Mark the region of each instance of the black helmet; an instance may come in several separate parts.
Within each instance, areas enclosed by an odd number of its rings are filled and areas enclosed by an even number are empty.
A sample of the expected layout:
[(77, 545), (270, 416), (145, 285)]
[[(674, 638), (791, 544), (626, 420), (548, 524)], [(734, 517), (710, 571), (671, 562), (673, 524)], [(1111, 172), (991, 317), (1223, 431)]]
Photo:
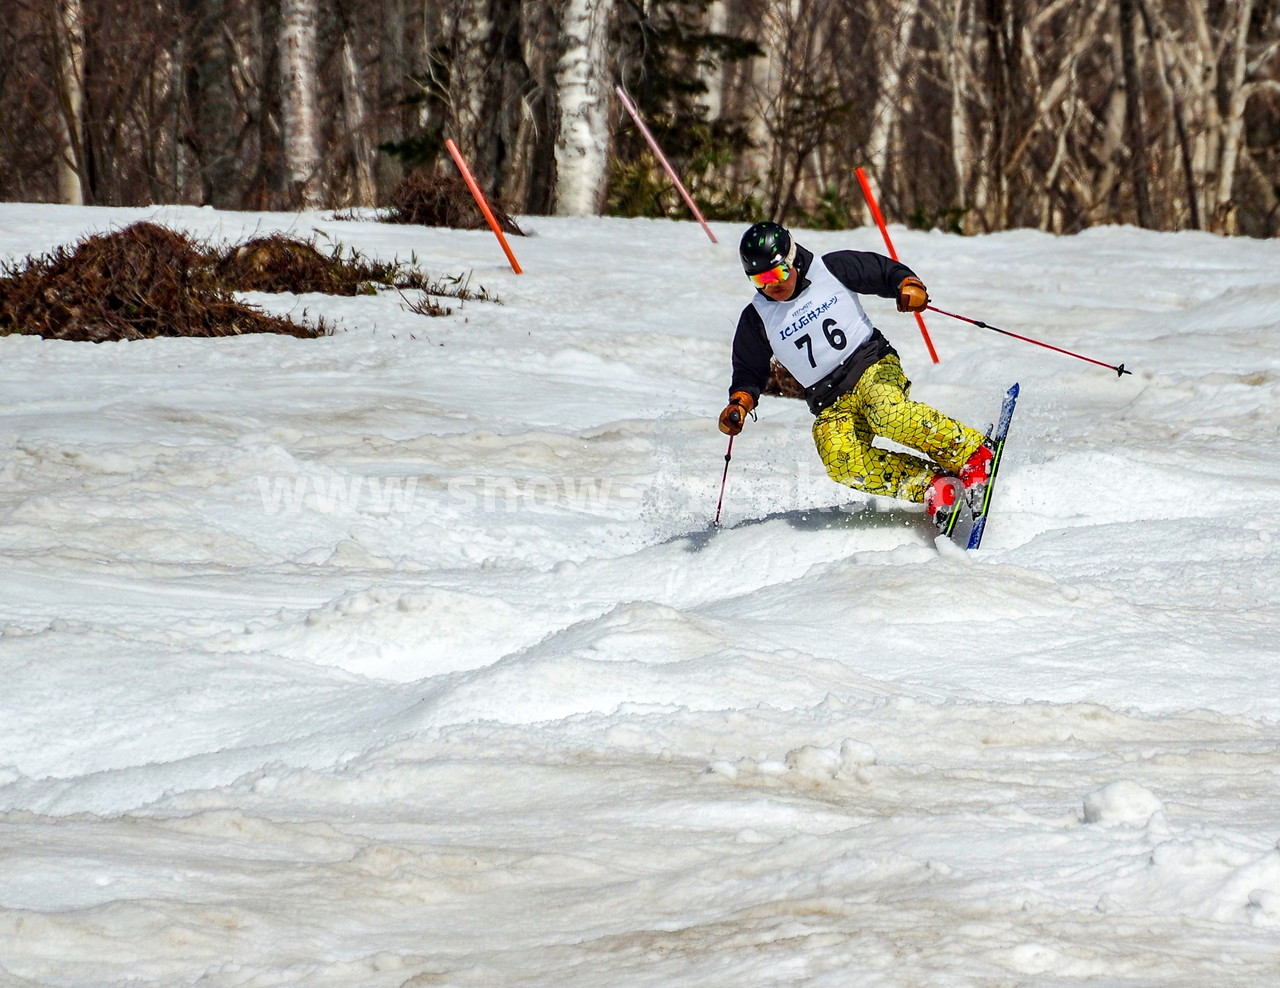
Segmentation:
[(744, 234), (740, 243), (740, 256), (745, 273), (749, 276), (765, 271), (784, 263), (789, 265), (794, 262), (795, 244), (789, 232), (777, 222), (763, 221), (752, 225)]

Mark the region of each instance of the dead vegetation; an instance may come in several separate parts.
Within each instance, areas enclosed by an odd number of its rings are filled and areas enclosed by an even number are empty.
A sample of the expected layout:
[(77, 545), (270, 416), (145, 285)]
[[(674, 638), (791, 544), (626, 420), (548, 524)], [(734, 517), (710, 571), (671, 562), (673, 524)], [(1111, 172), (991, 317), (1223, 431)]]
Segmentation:
[(491, 293), (481, 285), (476, 289), (470, 288), (470, 277), (459, 275), (431, 281), (424, 276), (407, 286), (419, 289), (422, 293), (419, 299), (415, 301), (405, 299), (408, 310), (417, 314), (434, 317), (451, 315), (453, 309), (439, 301), (440, 298), (452, 298), (464, 302), (476, 300), (502, 304), (501, 299)]
[(145, 221), (112, 233), (91, 235), (71, 246), (60, 246), (46, 254), (0, 265), (0, 334), (35, 335), (50, 339), (99, 342), (171, 337), (219, 337), (258, 333), (273, 333), (311, 339), (329, 333), (322, 319), (311, 325), (272, 315), (236, 297), (235, 292), (316, 293), (347, 296), (376, 293), (379, 287), (423, 290), (422, 314), (441, 315), (451, 312), (437, 303), (431, 312), (427, 294), (498, 302), (485, 291), (471, 292), (459, 277), (452, 282), (431, 282), (423, 272), (400, 264), (371, 261), (337, 246), (324, 251), (313, 242), (273, 234), (219, 251), (181, 233)]
[[(479, 229), (488, 226), (463, 179), (457, 175), (437, 171), (433, 172), (420, 169), (409, 173), (394, 191), (390, 210), (386, 218), (388, 222), (460, 229)], [(500, 201), (490, 199), (487, 204), (504, 233), (521, 236), (525, 235), (503, 207)]]
[(276, 232), (231, 248), (215, 262), (215, 270), (219, 281), (238, 291), (284, 292), (301, 293), (310, 292), (348, 296), (376, 293), (378, 286), (401, 286), (402, 273), (400, 264), (370, 261), (355, 253), (343, 258), (340, 248), (334, 248), (327, 254), (310, 241), (301, 241)]
[(308, 338), (324, 334), (323, 326), (306, 326), (265, 313), (236, 299), (231, 290), (218, 282), (211, 252), (179, 233), (150, 223), (138, 223), (118, 232), (90, 236), (72, 247), (59, 246), (50, 253), (0, 268), (0, 334), (19, 333), (53, 339), (99, 342), (168, 337), (215, 337), (267, 332)]

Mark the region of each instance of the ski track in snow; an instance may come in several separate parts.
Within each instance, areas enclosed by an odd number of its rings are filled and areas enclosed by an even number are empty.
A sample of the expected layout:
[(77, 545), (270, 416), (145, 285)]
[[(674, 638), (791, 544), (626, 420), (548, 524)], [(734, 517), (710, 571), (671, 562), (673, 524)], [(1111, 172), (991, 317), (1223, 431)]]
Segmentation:
[[(1128, 378), (934, 315), (928, 321), (943, 363), (930, 366), (913, 321), (873, 298), (867, 310), (902, 353), (917, 396), (984, 428), (1009, 382), (1023, 385), (984, 549), (969, 555), (927, 537), (919, 508), (865, 497), (825, 480), (800, 403), (768, 398), (733, 450), (723, 530), (710, 531), (725, 447), (713, 423), (723, 400), (732, 327), (749, 296), (732, 249), (740, 229), (645, 220), (527, 218), (516, 278), (488, 234), (191, 208), (97, 209), (0, 204), (0, 255), (11, 260), (144, 218), (225, 242), (273, 231), (323, 235), (377, 257), (416, 258), (434, 277), (468, 273), (504, 303), (468, 302), (435, 321), (408, 312), (401, 297), (247, 296), (275, 313), (322, 315), (339, 330), (322, 341), (259, 337), (98, 345), (0, 337), (6, 387), (0, 470), (0, 985), (818, 984), (1269, 984), (1280, 970), (1280, 690), (1277, 685), (1280, 488), (1280, 243), (1101, 227), (1067, 239), (1020, 231), (968, 239), (898, 230), (894, 241), (943, 307), (1133, 369)], [(811, 249), (880, 249), (876, 230), (799, 234)]]

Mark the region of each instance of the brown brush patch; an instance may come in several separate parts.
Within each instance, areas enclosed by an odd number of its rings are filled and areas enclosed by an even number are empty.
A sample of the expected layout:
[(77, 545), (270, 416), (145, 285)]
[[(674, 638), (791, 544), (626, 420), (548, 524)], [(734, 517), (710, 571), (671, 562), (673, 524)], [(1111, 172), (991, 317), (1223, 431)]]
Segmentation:
[[(391, 208), (387, 218), (389, 222), (461, 229), (480, 229), (488, 225), (463, 179), (455, 174), (417, 170), (408, 174), (393, 193)], [(523, 233), (498, 200), (488, 199), (490, 209), (504, 233), (521, 236)]]
[(437, 297), (457, 299), (462, 303), (475, 300), (503, 304), (501, 299), (482, 286), (472, 289), (470, 285), (470, 276), (456, 276), (433, 280), (424, 272), (412, 271), (403, 273), (396, 287), (417, 289), (422, 293), (417, 300), (412, 300), (400, 292), (409, 310), (417, 314), (433, 317), (452, 315), (453, 309), (442, 304)]
[(771, 358), (770, 375), (767, 384), (761, 393), (789, 398), (804, 398), (804, 388), (785, 367), (778, 362), (775, 358)]
[(367, 261), (358, 255), (343, 259), (339, 248), (326, 255), (312, 241), (301, 241), (275, 232), (229, 249), (216, 265), (217, 276), (227, 286), (238, 291), (248, 291), (304, 293), (309, 292), (349, 296), (376, 293), (376, 284), (389, 285), (395, 282), (399, 265)]
[(229, 289), (219, 283), (215, 271), (216, 256), (182, 234), (150, 223), (138, 223), (117, 232), (90, 236), (71, 247), (59, 247), (48, 254), (0, 267), (0, 334), (18, 333), (56, 339), (98, 342), (168, 337), (216, 337), (267, 332), (309, 339), (326, 334), (323, 325), (305, 326), (267, 313), (237, 300)]

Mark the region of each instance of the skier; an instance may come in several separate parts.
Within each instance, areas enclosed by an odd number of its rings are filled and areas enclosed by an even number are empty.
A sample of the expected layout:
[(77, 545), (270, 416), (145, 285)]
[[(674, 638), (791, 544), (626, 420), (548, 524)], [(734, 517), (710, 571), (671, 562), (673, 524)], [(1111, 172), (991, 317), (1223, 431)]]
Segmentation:
[[(899, 312), (923, 311), (929, 300), (925, 286), (907, 266), (877, 253), (841, 249), (818, 257), (798, 244), (781, 224), (766, 221), (750, 226), (740, 242), (741, 262), (758, 295), (742, 311), (733, 341), (730, 398), (718, 421), (721, 431), (732, 436), (740, 433), (770, 375), (770, 357), (775, 357), (803, 385), (810, 410), (814, 413), (813, 440), (831, 479), (863, 491), (924, 504), (927, 515), (942, 530), (963, 498), (971, 504), (980, 502), (994, 455), (983, 434), (924, 404), (908, 400), (910, 385), (894, 349), (867, 316), (857, 296), (867, 293), (896, 299)], [(872, 445), (877, 435), (927, 454), (930, 460)]]

